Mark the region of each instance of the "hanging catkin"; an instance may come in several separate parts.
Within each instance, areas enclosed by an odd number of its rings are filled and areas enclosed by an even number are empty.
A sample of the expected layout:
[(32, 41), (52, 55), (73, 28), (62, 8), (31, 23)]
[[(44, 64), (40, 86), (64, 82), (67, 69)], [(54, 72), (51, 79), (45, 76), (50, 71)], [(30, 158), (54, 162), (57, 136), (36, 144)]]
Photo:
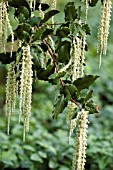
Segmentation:
[(30, 51), (30, 46), (28, 45), (23, 47), (22, 48), (23, 52), (22, 57), (22, 65), (20, 79), (20, 94), (19, 111), (19, 123), (20, 121), (22, 113), (24, 117), (24, 131), (23, 138), (25, 141), (25, 132), (28, 132), (29, 130), (29, 120), (31, 108), (32, 92), (32, 84), (33, 80), (32, 79), (33, 75), (32, 66), (32, 57)]
[(8, 72), (6, 86), (6, 112), (8, 119), (8, 126), (7, 130), (9, 135), (10, 123), (10, 119), (11, 115), (15, 113), (15, 109), (16, 97), (16, 79), (15, 68), (15, 64), (13, 61), (10, 65)]
[(83, 109), (82, 110), (79, 114), (78, 125), (78, 127), (76, 137), (76, 141), (75, 150), (73, 158), (73, 170), (84, 170), (86, 159), (86, 154), (87, 140), (87, 136), (88, 120), (88, 112)]
[(9, 15), (7, 11), (8, 7), (8, 2), (4, 1), (1, 1), (0, 6), (0, 52), (2, 52), (6, 53), (6, 46), (8, 35), (8, 31), (10, 32), (11, 36), (11, 51), (10, 49), (11, 53), (11, 57), (12, 55), (14, 40), (14, 36), (11, 24), (10, 25)]
[(111, 0), (103, 0), (101, 9), (101, 13), (100, 24), (98, 30), (98, 48), (100, 55), (99, 67), (100, 65), (101, 67), (101, 59), (102, 55), (106, 55), (107, 46), (107, 42), (109, 33), (110, 22), (111, 14), (112, 3)]

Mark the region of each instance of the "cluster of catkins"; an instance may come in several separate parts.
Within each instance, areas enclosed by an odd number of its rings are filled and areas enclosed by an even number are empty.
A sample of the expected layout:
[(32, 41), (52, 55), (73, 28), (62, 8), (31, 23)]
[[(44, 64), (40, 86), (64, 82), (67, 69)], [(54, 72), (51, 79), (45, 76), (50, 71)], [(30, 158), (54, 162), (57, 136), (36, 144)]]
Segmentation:
[[(25, 132), (29, 131), (29, 121), (31, 109), (32, 93), (33, 74), (32, 67), (32, 56), (30, 50), (30, 44), (22, 47), (22, 57), (19, 63), (14, 62), (10, 63), (7, 76), (6, 91), (6, 111), (8, 119), (8, 135), (9, 133), (10, 125), (10, 121), (11, 115), (15, 113), (15, 108), (17, 97), (19, 100), (19, 123), (21, 120), (21, 115), (23, 115), (24, 123), (24, 131), (23, 136), (25, 141)], [(75, 110), (77, 106), (70, 101), (68, 104), (68, 118), (70, 121), (70, 132), (69, 137), (71, 136), (75, 127), (77, 127), (77, 129), (75, 151), (73, 158), (73, 170), (84, 170), (85, 166), (86, 156), (87, 137), (88, 119), (88, 112), (82, 108), (77, 114), (76, 118), (70, 119), (70, 114)], [(73, 37), (73, 43), (72, 56), (69, 62), (63, 69), (68, 69), (71, 64), (71, 68), (72, 81), (74, 81), (80, 77), (84, 76), (85, 55), (86, 35), (83, 36), (79, 35), (75, 36), (77, 37)], [(102, 0), (101, 16), (100, 23), (98, 30), (98, 48), (100, 52), (100, 65), (101, 63), (101, 56), (106, 53), (107, 46), (107, 42), (109, 31), (110, 24), (111, 8), (112, 4), (111, 0)], [(8, 9), (8, 2), (4, 0), (0, 1), (0, 53), (6, 53), (6, 46), (8, 35), (9, 31), (11, 35), (11, 55), (12, 55), (14, 40), (14, 36), (7, 9)], [(41, 3), (49, 3), (52, 9), (56, 8), (56, 0), (42, 0)], [(86, 4), (86, 13), (85, 24), (87, 21), (88, 9), (90, 0), (85, 0)], [(36, 1), (34, 0), (28, 0), (31, 9), (35, 9), (35, 5)], [(43, 18), (43, 13), (41, 10), (41, 6), (39, 6), (40, 14)]]

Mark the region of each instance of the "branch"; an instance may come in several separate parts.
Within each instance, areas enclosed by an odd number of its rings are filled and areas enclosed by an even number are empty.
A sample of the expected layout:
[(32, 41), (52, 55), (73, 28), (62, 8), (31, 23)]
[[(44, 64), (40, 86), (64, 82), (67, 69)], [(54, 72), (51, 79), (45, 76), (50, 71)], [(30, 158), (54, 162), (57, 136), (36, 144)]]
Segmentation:
[[(46, 41), (48, 40), (44, 40), (43, 43), (48, 45), (49, 49), (48, 47), (48, 51), (50, 55), (53, 60), (54, 65), (55, 65), (56, 70), (57, 74), (59, 70), (58, 67), (55, 57), (55, 53), (48, 42)], [(74, 100), (72, 98), (70, 101), (77, 105), (80, 109), (81, 108), (80, 104)], [(60, 82), (63, 88), (65, 85), (65, 84), (62, 79), (63, 78), (60, 78)], [(52, 50), (53, 52), (54, 53), (51, 52)]]

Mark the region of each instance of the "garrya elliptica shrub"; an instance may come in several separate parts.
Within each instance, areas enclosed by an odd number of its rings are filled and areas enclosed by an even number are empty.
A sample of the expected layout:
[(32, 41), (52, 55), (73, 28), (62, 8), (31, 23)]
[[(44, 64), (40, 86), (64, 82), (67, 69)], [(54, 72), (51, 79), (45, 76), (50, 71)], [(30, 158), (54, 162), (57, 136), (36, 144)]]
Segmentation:
[[(87, 40), (87, 35), (91, 35), (91, 31), (89, 25), (87, 24), (88, 14), (88, 8), (91, 7), (96, 6), (98, 0), (84, 0), (86, 7), (85, 18), (81, 20), (82, 6), (75, 6), (75, 2), (69, 2), (65, 5), (64, 12), (64, 20), (61, 24), (53, 17), (61, 12), (56, 9), (57, 0), (41, 0), (43, 1), (35, 0), (0, 0), (0, 61), (4, 64), (9, 64), (6, 86), (6, 111), (8, 119), (8, 135), (10, 132), (10, 125), (11, 115), (15, 113), (15, 106), (17, 99), (19, 102), (19, 118), (18, 122), (20, 123), (23, 118), (23, 138), (25, 141), (25, 135), (29, 130), (29, 120), (31, 115), (32, 89), (32, 84), (35, 79), (47, 81), (53, 86), (54, 86), (57, 92), (55, 98), (55, 102), (52, 115), (54, 119), (67, 108), (68, 112), (66, 116), (70, 127), (69, 139), (76, 127), (76, 132), (75, 149), (73, 159), (73, 170), (84, 170), (85, 166), (87, 141), (88, 119), (88, 114), (98, 113), (98, 108), (92, 98), (93, 90), (89, 89), (89, 86), (100, 76), (94, 75), (85, 75), (84, 71), (85, 61), (85, 53), (88, 49)], [(98, 50), (100, 54), (100, 66), (101, 64), (101, 56), (106, 54), (108, 37), (110, 24), (111, 8), (112, 4), (111, 0), (101, 0), (101, 6), (102, 4), (100, 22), (98, 29)], [(10, 9), (14, 9), (14, 16), (17, 23), (17, 27), (14, 30), (11, 25), (8, 12)], [(11, 44), (10, 53), (6, 48), (7, 43)], [(15, 43), (19, 44), (15, 49), (14, 46)]]

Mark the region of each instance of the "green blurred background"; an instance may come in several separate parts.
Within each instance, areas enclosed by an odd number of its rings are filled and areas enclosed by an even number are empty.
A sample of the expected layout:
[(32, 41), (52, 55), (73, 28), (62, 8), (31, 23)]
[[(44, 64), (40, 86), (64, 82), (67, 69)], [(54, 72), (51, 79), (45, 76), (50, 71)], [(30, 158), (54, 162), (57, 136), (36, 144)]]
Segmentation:
[[(23, 142), (22, 136), (23, 130), (22, 124), (20, 125), (17, 124), (18, 120), (18, 106), (16, 109), (16, 113), (12, 116), (11, 125), (11, 129), (10, 136), (7, 135), (7, 118), (5, 114), (5, 87), (7, 71), (7, 67), (0, 64), (0, 170), (10, 170), (14, 169), (31, 170), (71, 170), (72, 166), (72, 160), (74, 149), (74, 133), (69, 145), (68, 142), (69, 129), (67, 128), (65, 115), (61, 114), (58, 118), (58, 120), (52, 120), (52, 112), (55, 92), (51, 85), (47, 83), (39, 81), (34, 82), (33, 89), (32, 112), (30, 122), (30, 132), (26, 136), (26, 142)], [(99, 63), (99, 56), (96, 52), (97, 38), (97, 29), (99, 21), (100, 11), (100, 3), (98, 2), (97, 6), (93, 8), (89, 7), (88, 23), (91, 27), (92, 32), (92, 36), (87, 36), (88, 47), (89, 51), (85, 53), (86, 57), (86, 66), (85, 70), (86, 74), (95, 74), (100, 75), (100, 79), (97, 80), (92, 88), (93, 88), (94, 92), (94, 99), (100, 108), (100, 114), (96, 115), (90, 115), (89, 117), (90, 125), (89, 123), (87, 154), (86, 170), (113, 170), (113, 61), (112, 57), (113, 53), (113, 29), (113, 13), (111, 20), (110, 35), (108, 41), (108, 46), (107, 55), (102, 58), (102, 64), (101, 68), (98, 67)], [(64, 6), (68, 1), (66, 0), (59, 0), (57, 6), (58, 9), (63, 10)], [(13, 26), (16, 27), (16, 23), (12, 15), (13, 11), (11, 11), (10, 15)], [(56, 17), (56, 20), (63, 21), (63, 17), (62, 14), (58, 14)], [(77, 6), (79, 5), (79, 1), (80, 0), (76, 1)], [(83, 18), (86, 13), (83, 12)], [(84, 5), (82, 5), (82, 6), (84, 10)]]

